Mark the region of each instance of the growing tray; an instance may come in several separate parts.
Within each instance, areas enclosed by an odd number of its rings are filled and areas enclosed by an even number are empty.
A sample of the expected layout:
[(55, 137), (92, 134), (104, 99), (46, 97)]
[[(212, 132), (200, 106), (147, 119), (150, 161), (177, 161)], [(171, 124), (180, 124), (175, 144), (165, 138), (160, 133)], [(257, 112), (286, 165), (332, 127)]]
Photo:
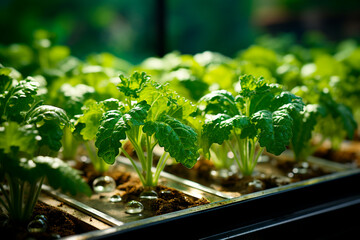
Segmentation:
[[(46, 192), (59, 200), (113, 227), (70, 237), (68, 239), (94, 239), (144, 236), (144, 234), (155, 234), (157, 239), (170, 239), (167, 235), (177, 231), (176, 237), (188, 237), (188, 232), (194, 232), (191, 238), (214, 238), (230, 236), (237, 236), (257, 233), (305, 219), (309, 220), (316, 216), (322, 216), (332, 212), (352, 208), (357, 208), (360, 203), (360, 189), (353, 184), (360, 181), (360, 169), (352, 169), (347, 166), (316, 158), (310, 158), (309, 161), (333, 172), (327, 175), (274, 188), (234, 197), (192, 181), (187, 180), (166, 172), (162, 173), (160, 183), (179, 190), (190, 196), (199, 198), (204, 197), (211, 202), (208, 204), (158, 216), (148, 216), (146, 212), (138, 215), (130, 215), (125, 213), (125, 204), (115, 204), (108, 202), (106, 197), (112, 194), (94, 194), (91, 198), (79, 197), (70, 197), (46, 187)], [(121, 171), (134, 171), (126, 158), (118, 158), (116, 165)], [(324, 218), (322, 222), (329, 218)]]

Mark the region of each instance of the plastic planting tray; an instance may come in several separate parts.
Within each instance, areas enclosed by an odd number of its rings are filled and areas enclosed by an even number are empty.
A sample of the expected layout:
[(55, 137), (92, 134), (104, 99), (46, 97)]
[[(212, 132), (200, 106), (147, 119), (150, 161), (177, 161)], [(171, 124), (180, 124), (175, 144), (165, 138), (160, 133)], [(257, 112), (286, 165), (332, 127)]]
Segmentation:
[[(53, 190), (45, 186), (44, 192), (49, 195), (81, 212), (85, 213), (95, 219), (108, 225), (108, 228), (68, 237), (68, 239), (101, 239), (105, 238), (124, 239), (136, 239), (143, 236), (152, 236), (158, 239), (172, 239), (173, 233), (175, 238), (192, 239), (217, 239), (244, 236), (255, 237), (275, 233), (271, 231), (295, 232), (299, 231), (298, 236), (305, 234), (297, 229), (302, 224), (315, 234), (322, 231), (321, 225), (330, 226), (332, 220), (343, 214), (347, 214), (345, 219), (337, 220), (346, 227), (341, 229), (348, 229), (351, 225), (347, 220), (352, 215), (360, 213), (360, 169), (353, 168), (321, 159), (311, 157), (308, 162), (332, 172), (326, 175), (236, 197), (207, 186), (165, 172), (161, 174), (160, 184), (177, 189), (190, 196), (209, 199), (210, 203), (208, 204), (157, 216), (149, 216), (146, 210), (140, 214), (132, 215), (125, 213), (125, 203), (110, 203), (107, 198), (115, 193), (109, 193), (93, 194), (92, 198), (82, 197), (72, 197)], [(114, 167), (121, 171), (134, 171), (127, 159), (120, 157)], [(331, 230), (335, 231), (338, 227), (332, 229), (327, 227), (326, 233), (331, 235)], [(315, 220), (318, 224), (311, 224)], [(261, 169), (262, 163), (258, 164)]]

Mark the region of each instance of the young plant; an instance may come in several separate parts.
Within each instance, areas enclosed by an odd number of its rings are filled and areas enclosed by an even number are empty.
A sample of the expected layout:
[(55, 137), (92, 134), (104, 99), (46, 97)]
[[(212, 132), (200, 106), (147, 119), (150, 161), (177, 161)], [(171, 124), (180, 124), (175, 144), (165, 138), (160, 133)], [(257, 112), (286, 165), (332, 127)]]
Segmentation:
[[(0, 202), (7, 211), (11, 220), (18, 222), (23, 222), (29, 220), (40, 193), (42, 184), (46, 178), (49, 184), (55, 188), (61, 188), (74, 194), (78, 190), (89, 195), (91, 194), (91, 190), (78, 173), (59, 159), (50, 157), (49, 155), (56, 156), (61, 147), (62, 130), (69, 122), (67, 115), (62, 109), (53, 106), (45, 105), (41, 105), (41, 102), (36, 102), (37, 84), (30, 78), (17, 82), (12, 79), (8, 71), (2, 71), (0, 75), (2, 82), (0, 93), (0, 180), (0, 190), (4, 197)], [(3, 183), (7, 184), (8, 188), (4, 187)]]
[[(296, 113), (299, 116), (294, 119), (296, 128), (293, 131), (293, 137), (291, 141), (291, 148), (297, 161), (305, 161), (309, 155), (313, 154), (317, 148), (323, 144), (326, 139), (329, 139), (333, 149), (339, 148), (342, 141), (347, 137), (352, 138), (357, 128), (357, 124), (350, 109), (341, 103), (335, 102), (330, 93), (325, 92), (321, 92), (318, 94), (313, 94), (312, 102), (316, 102), (316, 104), (307, 104), (302, 112)], [(293, 89), (301, 95), (309, 95), (308, 88), (304, 88)], [(317, 142), (312, 141), (316, 135), (317, 137)]]
[(109, 167), (109, 164), (102, 160), (97, 154), (97, 150), (95, 146), (96, 133), (100, 125), (101, 118), (105, 112), (118, 109), (120, 105), (119, 101), (116, 99), (108, 99), (100, 102), (90, 99), (84, 103), (84, 105), (82, 108), (83, 114), (79, 115), (76, 122), (75, 131), (79, 133), (80, 137), (82, 138), (82, 142), (86, 149), (89, 157), (96, 171), (101, 174), (107, 171)]
[(206, 95), (200, 99), (200, 106), (205, 105), (204, 111), (206, 119), (201, 134), (201, 144), (204, 153), (209, 157), (209, 149), (213, 143), (221, 144), (232, 152), (241, 172), (244, 176), (248, 176), (252, 174), (260, 156), (265, 149), (269, 152), (278, 155), (282, 153), (291, 140), (293, 128), (293, 118), (296, 117), (296, 112), (300, 112), (303, 108), (303, 104), (302, 99), (289, 92), (282, 91), (281, 86), (276, 84), (268, 84), (262, 77), (256, 78), (250, 75), (245, 75), (240, 77), (240, 85), (241, 89), (238, 95), (235, 97), (229, 92), (222, 90), (215, 91)]
[[(164, 85), (160, 85), (151, 80), (144, 72), (140, 73), (136, 72), (128, 78), (122, 75), (120, 77), (121, 81), (118, 85), (118, 89), (125, 95), (125, 103), (116, 110), (110, 110), (105, 112), (102, 117), (100, 126), (96, 135), (96, 139), (95, 144), (98, 149), (98, 156), (108, 163), (112, 165), (120, 151), (129, 158), (144, 187), (152, 187), (157, 185), (161, 172), (170, 156), (178, 162), (189, 168), (193, 167), (199, 156), (197, 142), (197, 135), (193, 128), (188, 125), (191, 119), (190, 114), (196, 110), (195, 106), (181, 98), (175, 93), (171, 91)], [(127, 140), (131, 142), (135, 150), (141, 167), (138, 167), (135, 161), (125, 150), (121, 141)], [(153, 151), (156, 144), (164, 148), (164, 152), (157, 163), (154, 172), (152, 169), (154, 160), (153, 157)]]
[(44, 139), (40, 136), (38, 131), (34, 125), (29, 124), (23, 125), (10, 121), (3, 124), (0, 128), (0, 191), (4, 198), (0, 198), (0, 203), (7, 211), (9, 219), (14, 222), (25, 223), (29, 220), (32, 214), (40, 193), (42, 185), (45, 181), (54, 188), (60, 188), (64, 191), (72, 194), (81, 193), (91, 195), (91, 190), (87, 184), (82, 178), (77, 171), (69, 166), (60, 159), (46, 156), (36, 156), (39, 147)]
[[(85, 101), (90, 98), (94, 96), (95, 89), (91, 87), (84, 84), (78, 84), (73, 86), (68, 83), (64, 83), (55, 93), (51, 94), (50, 93), (51, 103), (65, 110), (71, 121), (75, 124), (77, 120), (77, 116), (82, 113), (81, 109), (83, 106)], [(70, 159), (74, 160), (77, 154), (78, 148), (81, 143), (80, 139), (74, 136), (71, 128), (66, 128), (64, 131), (64, 135), (62, 141), (62, 147), (63, 145), (62, 154), (62, 159)]]
[(0, 76), (2, 80), (2, 85), (0, 91), (0, 124), (1, 124), (7, 121), (13, 121), (18, 123), (21, 125), (30, 124), (34, 124), (42, 139), (38, 143), (39, 146), (37, 155), (46, 155), (57, 154), (61, 147), (61, 141), (63, 134), (63, 128), (67, 126), (71, 127), (67, 114), (63, 109), (48, 105), (42, 105), (42, 102), (37, 100), (38, 83), (31, 77), (25, 79), (18, 82), (10, 77), (10, 72), (4, 72), (4, 70)]

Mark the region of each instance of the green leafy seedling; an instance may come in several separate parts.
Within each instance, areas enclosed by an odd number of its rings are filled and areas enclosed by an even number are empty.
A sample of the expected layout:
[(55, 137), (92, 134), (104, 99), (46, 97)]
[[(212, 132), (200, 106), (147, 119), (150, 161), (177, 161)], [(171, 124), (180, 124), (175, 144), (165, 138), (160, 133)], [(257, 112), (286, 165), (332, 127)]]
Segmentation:
[(209, 150), (214, 142), (228, 148), (232, 152), (242, 174), (247, 176), (252, 174), (259, 158), (265, 149), (269, 152), (278, 155), (284, 151), (292, 138), (293, 124), (296, 113), (301, 111), (304, 105), (301, 99), (290, 92), (282, 91), (281, 86), (276, 84), (268, 84), (262, 77), (256, 78), (250, 75), (245, 75), (240, 77), (240, 85), (241, 89), (235, 98), (230, 92), (223, 90), (214, 91), (201, 98), (199, 104), (204, 106), (205, 122), (202, 129), (201, 136), (201, 144), (204, 154), (209, 157)]
[[(167, 160), (171, 157), (185, 166), (189, 168), (193, 167), (199, 157), (197, 141), (197, 134), (193, 128), (189, 126), (190, 118), (190, 114), (196, 110), (196, 107), (189, 102), (177, 96), (177, 94), (168, 89), (166, 85), (160, 85), (151, 80), (149, 76), (144, 73), (135, 72), (128, 78), (124, 76), (120, 77), (121, 81), (118, 86), (119, 90), (125, 95), (125, 104), (118, 109), (106, 111), (102, 116), (101, 122), (97, 132), (95, 144), (98, 149), (98, 156), (108, 163), (113, 164), (120, 151), (129, 158), (143, 185), (144, 186), (157, 186), (160, 174), (166, 164)], [(134, 159), (127, 153), (123, 147), (123, 142), (126, 140), (130, 141), (134, 148), (140, 163), (140, 167), (138, 167)], [(153, 164), (153, 149), (158, 145), (165, 150), (157, 164), (154, 171), (152, 170)]]

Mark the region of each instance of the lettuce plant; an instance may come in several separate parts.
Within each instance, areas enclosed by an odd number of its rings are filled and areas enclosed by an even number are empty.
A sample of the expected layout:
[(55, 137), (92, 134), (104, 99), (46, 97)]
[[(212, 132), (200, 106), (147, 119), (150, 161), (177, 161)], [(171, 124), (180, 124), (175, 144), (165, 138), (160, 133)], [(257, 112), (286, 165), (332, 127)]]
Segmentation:
[[(113, 164), (117, 155), (121, 152), (129, 158), (141, 181), (144, 186), (149, 187), (156, 186), (158, 182), (160, 174), (166, 164), (167, 160), (171, 157), (185, 166), (189, 168), (193, 167), (199, 157), (197, 141), (197, 134), (193, 128), (189, 126), (191, 119), (190, 114), (196, 110), (195, 106), (168, 89), (167, 85), (160, 85), (151, 80), (149, 76), (144, 73), (135, 72), (128, 78), (122, 75), (120, 77), (121, 81), (118, 85), (118, 89), (125, 95), (125, 102), (116, 109), (107, 111), (102, 115), (100, 126), (97, 130), (95, 144), (98, 149), (98, 156), (108, 163)], [(130, 141), (134, 148), (140, 164), (139, 168), (134, 160), (123, 148), (122, 142), (125, 140)], [(164, 152), (157, 163), (154, 172), (152, 169), (154, 160), (153, 155), (153, 151), (156, 145), (163, 146)]]
[(2, 80), (2, 84), (0, 91), (0, 122), (1, 124), (7, 121), (13, 121), (19, 123), (20, 125), (33, 124), (36, 128), (42, 139), (36, 143), (39, 146), (37, 155), (44, 155), (57, 154), (61, 147), (61, 141), (63, 134), (63, 129), (66, 125), (70, 127), (68, 116), (63, 109), (49, 105), (42, 105), (42, 102), (37, 100), (37, 95), (39, 84), (31, 77), (29, 77), (24, 80), (16, 81), (10, 77), (10, 72), (3, 71), (0, 77)]
[[(294, 119), (295, 123), (293, 133), (293, 137), (291, 141), (291, 148), (297, 161), (305, 161), (309, 155), (313, 154), (318, 147), (323, 144), (326, 139), (330, 140), (331, 146), (334, 149), (338, 149), (342, 141), (347, 137), (352, 139), (357, 128), (357, 124), (351, 111), (348, 107), (343, 104), (336, 102), (328, 92), (323, 91), (319, 93), (313, 90), (312, 98), (308, 98), (312, 104), (307, 104), (303, 111), (296, 113), (298, 116)], [(309, 89), (305, 87), (300, 87), (292, 90), (301, 96), (304, 95), (305, 97), (309, 95)], [(317, 135), (317, 142), (312, 141), (315, 137)]]
[(84, 103), (84, 105), (82, 108), (82, 114), (78, 115), (78, 118), (76, 122), (75, 130), (81, 137), (83, 141), (82, 142), (86, 149), (89, 157), (96, 171), (101, 174), (108, 170), (109, 164), (102, 160), (97, 154), (97, 150), (95, 146), (95, 142), (97, 130), (99, 127), (102, 116), (106, 111), (115, 110), (119, 108), (120, 104), (119, 100), (113, 98), (98, 102), (94, 100), (90, 99)]
[(276, 84), (268, 84), (262, 77), (256, 78), (250, 75), (244, 75), (240, 77), (240, 90), (238, 95), (234, 97), (231, 93), (224, 90), (220, 90), (212, 92), (204, 96), (200, 100), (200, 106), (204, 104), (205, 121), (201, 134), (201, 143), (204, 154), (209, 155), (209, 149), (213, 143), (221, 144), (232, 152), (242, 174), (247, 176), (252, 174), (257, 163), (258, 159), (264, 150), (279, 156), (290, 142), (292, 136), (294, 119), (297, 115), (293, 113), (300, 112), (303, 108), (304, 104), (300, 98), (289, 92), (283, 91), (280, 85)]
[(0, 92), (0, 175), (0, 182), (4, 182), (7, 186), (7, 188), (0, 184), (0, 190), (4, 197), (0, 202), (7, 211), (10, 219), (19, 222), (24, 222), (30, 218), (45, 179), (49, 184), (55, 188), (61, 188), (74, 194), (78, 191), (90, 195), (92, 191), (82, 179), (78, 172), (59, 159), (50, 157), (49, 155), (56, 155), (61, 147), (62, 129), (69, 124), (69, 120), (64, 110), (50, 105), (44, 105), (36, 101), (37, 88), (37, 84), (30, 78), (25, 79), (18, 82), (12, 79), (9, 71), (1, 71), (0, 77), (2, 81)]
[[(9, 218), (13, 221), (18, 222), (26, 222), (31, 216), (41, 190), (41, 187), (45, 180), (52, 188), (59, 188), (72, 194), (81, 193), (91, 196), (91, 190), (87, 184), (76, 170), (72, 168), (60, 159), (47, 156), (36, 156), (37, 149), (39, 144), (43, 140), (35, 126), (30, 124), (23, 125), (10, 121), (3, 124), (0, 128), (0, 191), (4, 198), (0, 198), (0, 204), (7, 210)], [(2, 184), (6, 184), (7, 188)]]

